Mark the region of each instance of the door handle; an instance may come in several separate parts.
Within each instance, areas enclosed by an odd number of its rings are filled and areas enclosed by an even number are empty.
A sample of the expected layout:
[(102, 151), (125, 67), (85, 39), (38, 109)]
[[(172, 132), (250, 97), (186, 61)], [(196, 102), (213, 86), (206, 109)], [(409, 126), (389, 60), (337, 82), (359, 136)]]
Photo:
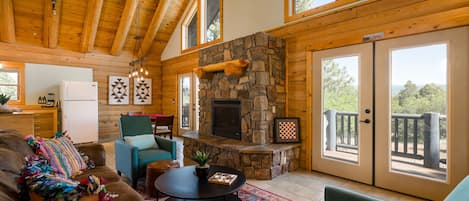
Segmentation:
[(369, 124), (371, 121), (368, 119), (364, 119), (366, 120), (361, 120), (359, 121), (365, 123)]

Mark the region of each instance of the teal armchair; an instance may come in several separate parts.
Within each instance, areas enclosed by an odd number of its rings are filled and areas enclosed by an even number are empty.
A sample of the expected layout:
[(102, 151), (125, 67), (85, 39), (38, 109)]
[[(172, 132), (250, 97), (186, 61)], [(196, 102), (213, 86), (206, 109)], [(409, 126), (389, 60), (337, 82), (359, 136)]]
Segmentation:
[(156, 136), (155, 137), (156, 142), (160, 148), (152, 148), (141, 150), (125, 142), (124, 137), (129, 136), (133, 136), (147, 134), (154, 134), (149, 116), (121, 116), (119, 125), (120, 131), (120, 139), (115, 141), (115, 154), (116, 168), (120, 176), (123, 172), (131, 181), (134, 188), (138, 178), (145, 175), (146, 169), (146, 165), (151, 162), (159, 160), (176, 160), (176, 142), (171, 140)]
[[(345, 200), (350, 201), (380, 201), (379, 199), (366, 195), (356, 192), (342, 188), (333, 186), (326, 186), (324, 192), (324, 201), (341, 201)], [(469, 201), (469, 176), (466, 176), (447, 196), (443, 201)]]
[(450, 192), (444, 200), (445, 201), (469, 201), (469, 176), (467, 176)]

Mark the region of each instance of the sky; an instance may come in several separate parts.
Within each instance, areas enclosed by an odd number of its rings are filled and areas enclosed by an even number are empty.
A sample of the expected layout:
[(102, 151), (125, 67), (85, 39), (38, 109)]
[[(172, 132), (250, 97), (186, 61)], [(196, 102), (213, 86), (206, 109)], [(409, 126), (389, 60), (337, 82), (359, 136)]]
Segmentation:
[[(441, 85), (446, 85), (447, 75), (447, 44), (436, 44), (434, 45), (430, 45), (418, 47), (410, 47), (393, 50), (391, 54), (392, 76), (392, 85), (404, 85), (409, 79), (418, 86), (422, 86), (426, 84), (433, 83)], [(354, 85), (357, 85), (358, 79), (358, 70), (359, 56), (346, 56), (344, 57), (334, 58), (333, 61), (341, 66), (345, 66), (349, 75), (353, 77), (355, 81)]]

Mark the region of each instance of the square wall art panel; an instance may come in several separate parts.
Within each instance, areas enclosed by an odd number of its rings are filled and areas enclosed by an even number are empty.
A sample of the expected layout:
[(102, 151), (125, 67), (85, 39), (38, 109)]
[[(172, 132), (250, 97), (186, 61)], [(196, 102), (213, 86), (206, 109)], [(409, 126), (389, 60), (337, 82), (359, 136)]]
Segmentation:
[(147, 105), (152, 104), (152, 82), (151, 78), (145, 78), (143, 79), (134, 79), (134, 105)]
[(109, 76), (109, 81), (108, 100), (108, 104), (113, 105), (124, 105), (129, 104), (129, 91), (130, 93), (129, 79), (128, 77), (116, 76)]

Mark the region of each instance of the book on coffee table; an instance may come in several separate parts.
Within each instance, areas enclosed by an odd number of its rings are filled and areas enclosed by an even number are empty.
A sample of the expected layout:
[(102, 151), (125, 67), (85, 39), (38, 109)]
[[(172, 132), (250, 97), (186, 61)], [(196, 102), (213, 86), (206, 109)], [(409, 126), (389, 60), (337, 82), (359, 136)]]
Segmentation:
[(233, 174), (220, 172), (216, 172), (216, 173), (209, 177), (208, 182), (211, 183), (226, 185), (230, 185), (235, 181), (238, 176), (239, 175)]

